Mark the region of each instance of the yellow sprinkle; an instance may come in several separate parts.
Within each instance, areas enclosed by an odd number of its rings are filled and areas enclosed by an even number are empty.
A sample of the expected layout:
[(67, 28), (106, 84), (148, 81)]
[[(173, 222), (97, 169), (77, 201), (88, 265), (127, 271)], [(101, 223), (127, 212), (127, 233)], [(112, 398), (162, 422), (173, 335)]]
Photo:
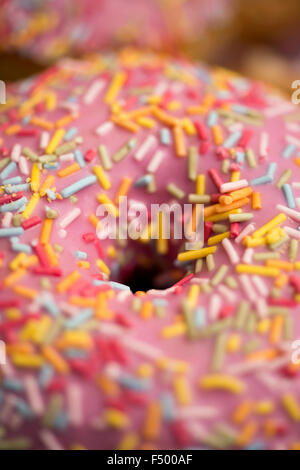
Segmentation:
[(122, 429), (127, 428), (129, 424), (129, 420), (127, 415), (123, 412), (117, 409), (111, 408), (110, 409), (106, 409), (104, 413), (105, 420), (108, 425), (116, 429)]
[(137, 434), (133, 432), (129, 433), (128, 433), (124, 436), (122, 438), (117, 448), (117, 450), (121, 450), (119, 451), (126, 450), (134, 450), (137, 448), (139, 439)]
[(143, 428), (143, 437), (147, 440), (151, 441), (157, 439), (159, 436), (161, 425), (161, 411), (160, 404), (156, 402), (152, 402), (147, 407), (145, 420)]
[(178, 375), (180, 376), (175, 376), (173, 380), (174, 393), (176, 398), (179, 405), (187, 406), (188, 405), (192, 403), (190, 388), (187, 379), (182, 375)]
[(199, 195), (204, 195), (205, 193), (205, 186), (206, 178), (204, 174), (200, 174), (197, 176), (196, 185), (196, 194)]
[(50, 240), (51, 230), (52, 230), (53, 220), (51, 219), (46, 218), (44, 221), (41, 232), (40, 238), (40, 242), (44, 245), (48, 244)]
[(196, 307), (199, 293), (200, 293), (200, 286), (196, 284), (195, 284), (191, 286), (188, 293), (188, 300), (190, 304), (193, 308)]
[(230, 392), (237, 394), (243, 393), (245, 389), (244, 383), (232, 376), (220, 374), (213, 374), (202, 377), (199, 383), (200, 387), (206, 390), (218, 389)]
[(156, 126), (156, 122), (152, 119), (148, 117), (140, 117), (137, 119), (137, 123), (141, 126), (150, 129), (154, 128)]
[(263, 266), (248, 265), (244, 264), (241, 264), (236, 266), (236, 271), (241, 274), (242, 273), (257, 275), (259, 275), (269, 277), (274, 277), (278, 276), (280, 272), (279, 269), (275, 268), (271, 268)]
[(126, 74), (123, 72), (117, 72), (113, 78), (110, 85), (108, 90), (104, 98), (104, 102), (108, 104), (112, 104), (116, 99), (119, 92), (123, 86), (126, 80)]
[(241, 213), (241, 210), (239, 209), (234, 209), (220, 214), (216, 214), (206, 217), (205, 216), (205, 221), (217, 222), (219, 221), (228, 219), (231, 214), (237, 214)]
[(213, 138), (216, 145), (222, 145), (223, 141), (223, 135), (222, 128), (218, 125), (214, 125), (212, 128)]
[(237, 424), (241, 424), (249, 417), (253, 410), (253, 402), (249, 400), (246, 400), (239, 404), (234, 413), (232, 418), (234, 423)]
[(282, 273), (275, 279), (274, 284), (277, 288), (281, 288), (285, 286), (287, 284), (288, 280), (288, 276), (286, 274)]
[(237, 443), (240, 447), (244, 447), (250, 444), (252, 441), (258, 430), (258, 425), (256, 421), (252, 421), (248, 423), (247, 423), (242, 430), (237, 439)]
[(244, 246), (249, 247), (247, 248), (254, 247), (262, 246), (266, 245), (266, 239), (264, 238), (256, 238), (254, 239), (249, 236), (245, 236), (247, 237), (244, 237), (242, 242)]
[(194, 125), (192, 121), (188, 118), (184, 118), (181, 123), (183, 128), (188, 135), (194, 135), (196, 134), (196, 130)]
[(40, 199), (40, 195), (38, 193), (34, 193), (28, 203), (25, 209), (22, 214), (23, 218), (27, 219), (28, 218), (29, 218), (34, 210)]
[(171, 127), (175, 126), (179, 126), (179, 120), (176, 118), (170, 115), (169, 115), (159, 108), (155, 107), (154, 107), (152, 111), (153, 115), (164, 124)]
[(126, 196), (128, 193), (132, 183), (132, 179), (128, 177), (124, 177), (119, 188), (115, 198), (115, 203), (118, 204), (119, 202), (120, 197)]
[(99, 271), (101, 271), (109, 276), (110, 274), (110, 270), (106, 264), (105, 264), (103, 260), (99, 259), (97, 259), (96, 262), (97, 267), (101, 270)]
[(128, 131), (134, 133), (138, 132), (139, 128), (139, 127), (137, 124), (126, 119), (121, 119), (114, 116), (113, 115), (110, 119), (113, 123), (121, 127), (122, 127)]
[(40, 171), (39, 167), (37, 163), (33, 163), (32, 167), (31, 178), (31, 189), (33, 192), (37, 192), (39, 190), (40, 178)]
[(106, 209), (112, 216), (117, 217), (118, 217), (119, 213), (119, 211), (118, 209), (109, 198), (109, 197), (102, 193), (97, 195), (97, 199), (99, 203), (104, 205)]
[(81, 260), (77, 262), (77, 266), (82, 269), (89, 269), (90, 267), (90, 262), (82, 260)]
[(42, 349), (42, 353), (46, 360), (51, 363), (55, 370), (61, 374), (66, 374), (69, 372), (69, 368), (68, 364), (64, 359), (53, 347), (49, 346), (43, 346)]
[(280, 341), (283, 328), (284, 324), (284, 317), (281, 315), (276, 315), (273, 320), (271, 326), (270, 335), (269, 340), (271, 344), (275, 344), (279, 342)]
[(78, 271), (74, 271), (67, 276), (59, 283), (57, 284), (56, 289), (59, 293), (65, 292), (80, 278), (80, 274)]
[(107, 250), (107, 254), (110, 258), (115, 259), (117, 255), (117, 253), (116, 249), (113, 245), (109, 245), (111, 246), (108, 246)]
[(89, 350), (93, 347), (93, 342), (88, 332), (81, 330), (75, 330), (73, 331), (69, 330), (64, 333), (62, 337), (58, 340), (56, 344), (57, 348), (61, 349), (78, 348), (82, 349)]
[(49, 189), (53, 184), (55, 180), (55, 179), (54, 175), (48, 175), (42, 185), (40, 189), (40, 195), (41, 197), (45, 196), (47, 189)]
[(295, 397), (291, 394), (286, 393), (282, 398), (282, 403), (284, 408), (288, 414), (291, 419), (296, 422), (300, 422), (300, 406), (298, 402)]
[(103, 393), (107, 396), (114, 397), (118, 395), (120, 390), (118, 384), (107, 376), (105, 375), (100, 375), (100, 376), (96, 378), (96, 382), (99, 387)]
[(97, 177), (104, 190), (106, 190), (110, 189), (111, 185), (110, 181), (108, 177), (104, 171), (101, 166), (94, 166), (93, 169), (93, 171)]
[(45, 151), (47, 153), (45, 154), (50, 154), (54, 153), (56, 149), (60, 143), (63, 138), (65, 134), (65, 130), (63, 129), (58, 129), (54, 134), (50, 140), (47, 147)]
[(53, 248), (48, 242), (44, 247), (48, 258), (52, 266), (58, 266), (59, 263), (58, 258)]
[(16, 353), (11, 356), (11, 360), (15, 366), (22, 368), (32, 368), (34, 369), (42, 367), (44, 363), (44, 359), (42, 356), (35, 354), (30, 354)]
[(293, 271), (294, 267), (293, 263), (292, 263), (285, 261), (274, 259), (270, 259), (266, 261), (266, 266), (270, 267), (274, 267), (284, 271), (290, 272)]
[(80, 165), (76, 162), (68, 166), (63, 169), (59, 170), (57, 173), (58, 176), (62, 178), (66, 177), (80, 170), (81, 169)]
[(230, 232), (228, 231), (209, 238), (207, 242), (208, 246), (216, 245), (216, 244), (220, 243), (223, 239), (231, 237), (230, 236)]
[(257, 323), (256, 329), (259, 334), (264, 334), (268, 332), (270, 328), (271, 324), (271, 320), (268, 318), (266, 319), (264, 319)]
[(251, 353), (247, 355), (247, 360), (250, 361), (251, 361), (271, 360), (278, 356), (278, 351), (275, 349), (265, 349), (263, 350), (259, 350)]
[(13, 289), (16, 294), (29, 299), (31, 300), (35, 299), (38, 295), (38, 293), (36, 290), (23, 286), (19, 285), (15, 285)]
[(241, 337), (238, 335), (231, 335), (228, 339), (227, 346), (227, 350), (232, 353), (236, 352), (240, 350), (241, 342)]
[(213, 246), (209, 247), (203, 248), (199, 250), (192, 250), (178, 254), (177, 259), (181, 262), (191, 261), (194, 260), (206, 257), (207, 255), (215, 253), (215, 252), (217, 248), (216, 246)]
[(4, 286), (6, 287), (10, 287), (18, 281), (24, 276), (26, 275), (26, 270), (22, 268), (18, 268), (11, 274), (7, 276), (4, 280)]
[(240, 180), (240, 171), (232, 171), (231, 178), (231, 182), (235, 182)]
[(263, 236), (268, 232), (278, 225), (284, 222), (287, 218), (285, 214), (284, 213), (280, 213), (274, 218), (253, 233), (252, 236), (254, 238), (259, 238)]
[(184, 335), (187, 331), (187, 326), (186, 324), (182, 322), (179, 322), (172, 325), (164, 327), (161, 332), (162, 336), (166, 339)]
[(145, 363), (139, 366), (137, 370), (137, 375), (140, 377), (144, 378), (148, 378), (152, 376), (154, 371), (152, 365)]
[(145, 319), (148, 319), (152, 317), (153, 315), (153, 306), (152, 302), (148, 301), (147, 301), (143, 303), (140, 313), (140, 316)]
[(185, 157), (186, 155), (186, 148), (184, 138), (183, 130), (181, 126), (175, 126), (174, 129), (174, 136), (176, 155), (179, 157)]
[(22, 266), (22, 261), (26, 258), (26, 254), (21, 252), (10, 262), (9, 267), (12, 271), (14, 271), (20, 267)]
[(274, 403), (271, 401), (259, 401), (255, 406), (255, 412), (260, 415), (264, 415), (271, 414), (274, 410)]

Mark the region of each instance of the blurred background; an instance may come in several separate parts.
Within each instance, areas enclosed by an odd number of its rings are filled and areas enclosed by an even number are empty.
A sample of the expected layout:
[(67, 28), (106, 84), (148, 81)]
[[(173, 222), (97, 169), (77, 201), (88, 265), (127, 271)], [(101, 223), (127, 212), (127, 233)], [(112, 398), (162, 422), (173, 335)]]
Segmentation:
[(292, 80), (300, 79), (300, 0), (0, 0), (0, 79), (7, 81), (13, 81), (35, 74), (60, 58), (67, 55), (76, 56), (104, 49), (118, 48), (123, 44), (149, 48), (195, 59), (230, 68), (280, 88), (285, 93), (290, 93)]

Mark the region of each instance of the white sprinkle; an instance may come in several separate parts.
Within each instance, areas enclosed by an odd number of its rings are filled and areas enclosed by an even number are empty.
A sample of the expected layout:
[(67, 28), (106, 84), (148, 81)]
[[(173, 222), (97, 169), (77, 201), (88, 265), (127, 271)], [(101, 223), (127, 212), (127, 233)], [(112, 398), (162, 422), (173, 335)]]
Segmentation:
[(63, 229), (59, 229), (61, 230), (58, 230), (58, 234), (61, 239), (65, 239), (67, 235), (67, 231)]
[(55, 435), (50, 431), (46, 429), (42, 429), (39, 436), (41, 440), (47, 449), (52, 450), (64, 450), (63, 446), (60, 443), (57, 439)]
[(28, 163), (27, 159), (23, 156), (20, 156), (19, 161), (19, 168), (21, 173), (27, 176), (28, 174), (29, 176), (29, 170)]
[(60, 222), (60, 227), (64, 229), (72, 223), (81, 213), (81, 209), (79, 208), (75, 208), (69, 212)]
[(216, 320), (218, 317), (220, 310), (222, 306), (222, 300), (220, 296), (216, 294), (213, 294), (210, 301), (209, 309), (209, 313), (211, 320)]
[(256, 302), (256, 310), (259, 317), (262, 318), (266, 317), (268, 314), (268, 306), (264, 297), (259, 297)]
[(150, 173), (155, 173), (158, 169), (162, 161), (165, 157), (165, 152), (161, 150), (158, 150), (154, 155), (151, 160), (147, 168), (147, 171)]
[(220, 188), (220, 192), (223, 193), (234, 191), (248, 186), (248, 182), (246, 179), (242, 179), (244, 180), (241, 180), (233, 182), (223, 183)]
[(296, 147), (300, 147), (300, 139), (296, 138), (296, 137), (289, 135), (286, 136), (286, 141), (291, 144), (295, 145)]
[(245, 293), (251, 302), (253, 302), (256, 300), (257, 296), (257, 295), (253, 287), (249, 276), (245, 274), (243, 274), (239, 276), (239, 279)]
[(250, 264), (252, 263), (252, 259), (254, 251), (253, 248), (247, 248), (244, 253), (243, 258), (243, 263)]
[(297, 230), (287, 226), (283, 227), (284, 231), (293, 238), (300, 240), (300, 231)]
[(107, 134), (111, 131), (113, 130), (113, 123), (108, 121), (108, 122), (105, 123), (101, 125), (96, 129), (95, 133), (100, 136), (103, 136)]
[(134, 157), (137, 161), (141, 161), (145, 156), (151, 149), (153, 146), (157, 146), (157, 139), (155, 136), (151, 135), (144, 140), (144, 141), (139, 148), (135, 153)]
[(239, 255), (238, 254), (235, 249), (231, 243), (229, 239), (226, 238), (222, 240), (222, 243), (223, 247), (227, 254), (232, 264), (236, 264), (239, 263), (240, 259)]
[(75, 426), (80, 426), (83, 420), (82, 413), (82, 396), (81, 389), (78, 385), (74, 384), (72, 384), (68, 386), (67, 392), (68, 414), (70, 421), (70, 423), (74, 425)]
[(69, 162), (74, 161), (74, 155), (71, 151), (70, 153), (64, 154), (59, 157), (59, 160), (62, 162)]
[(39, 416), (43, 414), (45, 409), (42, 397), (40, 393), (40, 390), (39, 385), (36, 379), (33, 375), (26, 375), (23, 380), (23, 382), (26, 392), (29, 404), (35, 414)]
[(159, 96), (163, 95), (168, 88), (169, 87), (168, 83), (164, 82), (160, 82), (155, 88), (154, 90), (154, 94), (155, 96)]
[(293, 110), (294, 110), (294, 105), (291, 104), (282, 100), (283, 101), (278, 102), (278, 104), (264, 110), (265, 117), (266, 116), (270, 118), (284, 114), (285, 114)]
[(242, 362), (233, 364), (228, 368), (226, 372), (231, 375), (241, 375), (250, 373), (253, 371), (261, 369), (266, 367), (266, 361), (262, 360), (256, 360), (258, 361), (246, 362)]
[(97, 80), (90, 86), (83, 98), (83, 100), (84, 104), (89, 105), (93, 103), (97, 96), (103, 89), (105, 85), (105, 81), (103, 80)]
[(263, 297), (267, 297), (269, 294), (269, 290), (261, 276), (255, 275), (253, 276), (252, 277), (252, 281), (260, 295)]
[(13, 213), (10, 212), (6, 212), (4, 215), (3, 219), (2, 220), (2, 227), (5, 228), (9, 228), (11, 226), (11, 222), (13, 217)]
[(243, 239), (246, 236), (253, 232), (255, 228), (255, 226), (252, 222), (245, 227), (235, 239), (235, 243), (240, 243)]
[(178, 419), (182, 419), (199, 418), (215, 418), (218, 413), (216, 408), (212, 407), (190, 406), (191, 407), (178, 408), (176, 411), (176, 416)]
[(13, 147), (11, 154), (11, 160), (17, 163), (19, 160), (21, 153), (21, 145), (19, 144), (15, 144)]
[(269, 134), (265, 132), (262, 132), (260, 138), (259, 152), (259, 156), (262, 158), (267, 158), (269, 139)]
[(295, 189), (300, 189), (300, 182), (292, 182), (292, 187)]
[(50, 136), (49, 132), (45, 131), (43, 131), (41, 135), (40, 142), (40, 149), (46, 149), (46, 146), (47, 148), (49, 142)]
[(237, 297), (235, 293), (227, 287), (221, 284), (221, 285), (218, 286), (218, 291), (225, 297), (228, 302), (233, 303), (236, 301), (236, 297)]
[(123, 344), (128, 348), (133, 351), (141, 355), (151, 359), (157, 359), (161, 357), (162, 357), (162, 351), (159, 349), (153, 346), (148, 344), (141, 340), (136, 339), (129, 336), (124, 336), (122, 339), (122, 344)]
[(298, 222), (300, 222), (300, 212), (298, 212), (283, 205), (280, 205), (280, 204), (275, 207), (281, 212), (283, 212), (289, 217), (290, 217)]

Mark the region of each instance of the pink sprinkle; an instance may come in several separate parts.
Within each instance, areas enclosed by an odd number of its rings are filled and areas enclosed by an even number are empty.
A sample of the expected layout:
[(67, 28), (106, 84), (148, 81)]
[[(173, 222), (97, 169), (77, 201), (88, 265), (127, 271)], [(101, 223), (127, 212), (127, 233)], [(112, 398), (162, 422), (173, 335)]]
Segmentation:
[(238, 144), (238, 146), (243, 147), (241, 148), (246, 148), (253, 134), (253, 131), (249, 129), (246, 129), (243, 133)]
[(208, 133), (204, 125), (199, 121), (195, 121), (194, 124), (195, 127), (197, 131), (198, 135), (200, 139), (205, 141), (208, 140)]
[(221, 175), (220, 174), (217, 169), (213, 168), (211, 168), (208, 173), (217, 187), (218, 189), (218, 191), (220, 191), (220, 187), (224, 184), (224, 182)]
[(237, 222), (235, 222), (231, 224), (230, 229), (230, 238), (235, 238), (239, 235), (240, 231), (239, 223)]

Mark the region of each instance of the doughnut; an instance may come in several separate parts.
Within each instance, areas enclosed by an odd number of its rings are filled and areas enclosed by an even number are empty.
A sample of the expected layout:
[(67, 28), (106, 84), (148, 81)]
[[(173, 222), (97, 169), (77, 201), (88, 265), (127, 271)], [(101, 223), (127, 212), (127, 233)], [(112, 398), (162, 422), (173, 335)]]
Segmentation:
[[(298, 108), (264, 85), (227, 70), (132, 49), (124, 49), (116, 53), (91, 55), (80, 60), (64, 59), (38, 76), (6, 87), (6, 103), (0, 107), (1, 138), (0, 251), (1, 266), (0, 317), (0, 449), (299, 449), (300, 396), (299, 387), (300, 284), (299, 231), (300, 124)], [(145, 206), (149, 214), (144, 225), (138, 221), (138, 237), (102, 237), (107, 214), (118, 221), (121, 196), (127, 199), (129, 209), (119, 227), (139, 217), (138, 207)], [(200, 206), (203, 219), (203, 238), (190, 248), (185, 237), (175, 238), (173, 227), (195, 225), (194, 208)], [(175, 202), (180, 209), (192, 204), (192, 213), (173, 214), (169, 238), (163, 230), (166, 215), (161, 208), (157, 218), (151, 218), (153, 204), (172, 206)]]
[[(70, 0), (50, 1), (31, 1), (10, 0), (4, 2), (0, 16), (0, 29), (1, 47), (7, 50), (17, 49), (41, 62), (45, 62), (70, 53), (77, 53), (96, 51), (105, 47), (110, 48), (126, 44), (130, 44), (162, 50), (177, 51), (184, 46), (197, 41), (197, 47), (203, 51), (209, 51), (221, 45), (216, 29), (227, 25), (231, 14), (230, 3), (226, 0), (131, 0), (127, 2), (123, 0), (82, 0), (74, 2)], [(205, 38), (205, 44), (199, 40)], [(221, 42), (225, 41), (224, 36)]]

